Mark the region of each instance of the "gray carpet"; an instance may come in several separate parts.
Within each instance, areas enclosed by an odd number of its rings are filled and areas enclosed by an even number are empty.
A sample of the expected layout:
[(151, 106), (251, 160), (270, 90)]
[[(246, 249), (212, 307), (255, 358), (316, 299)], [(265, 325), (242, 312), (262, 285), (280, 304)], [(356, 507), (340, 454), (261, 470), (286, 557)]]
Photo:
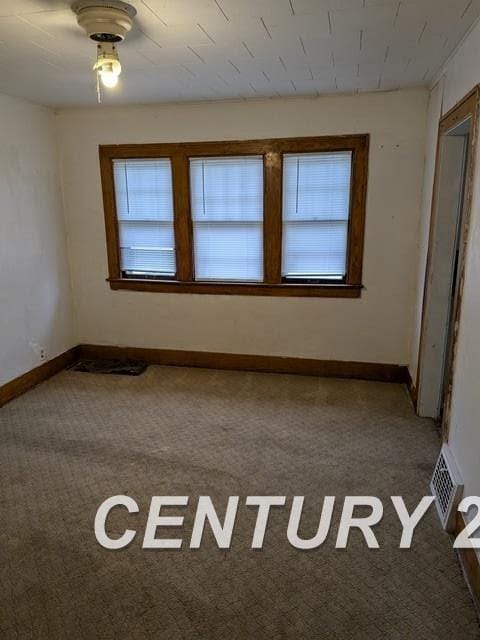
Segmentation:
[[(175, 639), (274, 639), (465, 640), (480, 637), (474, 609), (448, 535), (442, 532), (433, 509), (419, 527), (412, 550), (397, 550), (401, 528), (388, 501), (389, 495), (403, 495), (411, 509), (426, 491), (440, 444), (432, 422), (415, 418), (403, 386), (368, 382), (160, 367), (151, 367), (139, 378), (64, 372), (0, 410), (0, 638)], [(381, 549), (368, 551), (360, 533), (353, 532), (347, 550), (334, 550), (340, 509), (336, 508), (331, 535), (321, 548), (306, 552), (293, 549), (285, 538), (289, 507), (272, 512), (263, 551), (249, 550), (257, 510), (240, 505), (231, 550), (218, 550), (209, 531), (200, 550), (188, 549), (196, 496), (210, 494), (220, 509), (229, 495), (305, 495), (306, 503), (301, 532), (307, 538), (316, 532), (323, 495), (335, 495), (340, 499), (349, 495), (377, 495), (385, 501), (385, 519), (376, 529)], [(151, 495), (190, 495), (193, 508), (187, 508), (183, 536), (186, 541), (181, 551), (143, 551), (140, 545)], [(121, 508), (112, 513), (108, 531), (120, 534), (126, 526), (138, 528), (137, 539), (124, 551), (108, 551), (97, 545), (92, 528), (97, 506), (108, 496), (127, 493), (139, 502), (141, 514), (129, 516)]]

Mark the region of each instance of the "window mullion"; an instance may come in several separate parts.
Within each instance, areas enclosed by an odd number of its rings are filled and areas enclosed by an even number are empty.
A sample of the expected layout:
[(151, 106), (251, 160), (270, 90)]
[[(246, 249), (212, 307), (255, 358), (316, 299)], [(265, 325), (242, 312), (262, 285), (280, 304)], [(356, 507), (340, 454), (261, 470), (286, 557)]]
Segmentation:
[(187, 282), (193, 281), (193, 252), (192, 225), (190, 207), (190, 194), (188, 157), (183, 154), (177, 154), (172, 157), (173, 190), (174, 202), (174, 221), (176, 248), (177, 266), (177, 272), (176, 277), (178, 281)]
[(281, 256), (282, 234), (282, 157), (280, 152), (270, 151), (264, 157), (264, 272), (264, 282), (271, 284), (281, 283)]
[(347, 269), (346, 280), (347, 284), (360, 285), (362, 280), (363, 252), (365, 225), (366, 193), (368, 169), (368, 155), (369, 141), (366, 137), (362, 144), (352, 152), (352, 175), (351, 184), (350, 207), (351, 212), (349, 221), (348, 234)]

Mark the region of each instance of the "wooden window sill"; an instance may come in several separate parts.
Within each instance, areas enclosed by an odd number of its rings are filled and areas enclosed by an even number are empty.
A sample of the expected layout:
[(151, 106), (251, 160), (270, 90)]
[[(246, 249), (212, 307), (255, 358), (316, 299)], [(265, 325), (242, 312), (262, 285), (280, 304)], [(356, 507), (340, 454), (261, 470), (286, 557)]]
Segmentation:
[(278, 296), (289, 297), (313, 297), (336, 298), (361, 298), (362, 285), (342, 284), (302, 284), (282, 283), (278, 284), (252, 283), (198, 282), (165, 281), (144, 279), (122, 278), (108, 278), (111, 290), (124, 290), (148, 292), (179, 293), (202, 294), (231, 295)]

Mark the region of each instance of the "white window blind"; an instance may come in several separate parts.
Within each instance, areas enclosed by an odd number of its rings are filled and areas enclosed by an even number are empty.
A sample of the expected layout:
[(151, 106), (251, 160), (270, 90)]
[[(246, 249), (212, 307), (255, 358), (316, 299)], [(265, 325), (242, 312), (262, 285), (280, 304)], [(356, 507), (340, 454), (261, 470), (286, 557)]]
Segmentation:
[(141, 160), (114, 160), (114, 175), (120, 251), (120, 263), (122, 272), (128, 275), (174, 277), (176, 272), (171, 162), (167, 159)]
[(352, 156), (351, 152), (320, 152), (322, 153), (286, 154), (283, 159), (283, 229), (282, 274), (284, 278), (340, 280), (344, 278), (346, 273), (346, 263)]
[(259, 156), (239, 157), (191, 158), (190, 165), (191, 207), (194, 237), (195, 280), (236, 281), (263, 281), (263, 158)]

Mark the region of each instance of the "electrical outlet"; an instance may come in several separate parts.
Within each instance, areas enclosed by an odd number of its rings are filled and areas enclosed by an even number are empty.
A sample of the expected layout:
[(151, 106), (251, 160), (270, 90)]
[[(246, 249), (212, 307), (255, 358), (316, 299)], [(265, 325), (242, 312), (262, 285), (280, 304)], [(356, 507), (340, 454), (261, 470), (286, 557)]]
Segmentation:
[(40, 348), (39, 351), (39, 356), (41, 361), (45, 361), (47, 356), (46, 355), (46, 349), (44, 348)]

